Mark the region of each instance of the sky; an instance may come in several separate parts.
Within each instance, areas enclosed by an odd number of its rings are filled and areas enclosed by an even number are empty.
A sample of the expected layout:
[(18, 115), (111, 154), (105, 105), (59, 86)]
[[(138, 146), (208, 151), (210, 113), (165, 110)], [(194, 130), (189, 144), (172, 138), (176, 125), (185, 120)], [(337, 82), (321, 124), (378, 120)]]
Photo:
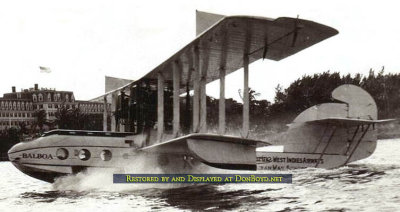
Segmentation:
[[(18, 0), (14, 1), (0, 1), (0, 95), (11, 91), (11, 86), (16, 86), (18, 92), (23, 88), (29, 88), (38, 83), (39, 87), (54, 88), (61, 90), (73, 91), (77, 100), (88, 100), (104, 93), (104, 75), (136, 80), (140, 78), (179, 50), (195, 38), (195, 9), (225, 15), (244, 15), (274, 18), (283, 17), (298, 17), (330, 26), (338, 30), (339, 34), (287, 58), (280, 61), (260, 60), (250, 65), (250, 87), (261, 94), (258, 98), (272, 101), (274, 97), (274, 88), (279, 84), (285, 88), (293, 81), (306, 74), (320, 73), (329, 70), (338, 71), (342, 74), (368, 73), (371, 68), (378, 72), (385, 65), (385, 72), (398, 73), (400, 69), (400, 62), (398, 54), (400, 47), (400, 21), (399, 5), (394, 1), (326, 1), (314, 0), (294, 1), (284, 0), (280, 1), (260, 0), (201, 0), (197, 1), (181, 0), (112, 1), (96, 0), (90, 1)], [(243, 85), (243, 72), (240, 70), (226, 77), (226, 97), (239, 99), (238, 91)], [(218, 98), (218, 81), (207, 86), (207, 94)], [(39, 66), (50, 67), (51, 73), (41, 73)]]

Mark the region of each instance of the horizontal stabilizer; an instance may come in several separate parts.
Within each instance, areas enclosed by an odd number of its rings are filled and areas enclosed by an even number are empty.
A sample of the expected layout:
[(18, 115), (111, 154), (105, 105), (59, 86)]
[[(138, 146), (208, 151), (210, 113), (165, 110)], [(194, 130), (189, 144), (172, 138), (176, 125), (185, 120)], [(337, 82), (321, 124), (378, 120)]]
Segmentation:
[(378, 124), (396, 121), (396, 119), (392, 119), (374, 120), (365, 119), (349, 118), (343, 118), (334, 117), (330, 118), (327, 118), (309, 121), (308, 121), (304, 123), (317, 124), (327, 124), (339, 126), (354, 126), (366, 124)]

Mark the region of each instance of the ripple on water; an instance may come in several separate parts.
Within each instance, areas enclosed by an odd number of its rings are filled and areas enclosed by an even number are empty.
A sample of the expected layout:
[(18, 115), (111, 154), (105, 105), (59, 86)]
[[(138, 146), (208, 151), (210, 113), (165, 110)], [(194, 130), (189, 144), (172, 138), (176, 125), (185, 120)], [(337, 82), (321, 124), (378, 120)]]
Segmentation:
[(88, 194), (88, 192), (84, 192), (66, 191), (45, 191), (43, 192), (27, 192), (21, 193), (20, 197), (24, 199), (31, 199), (36, 200), (39, 202), (46, 202), (48, 203), (53, 202), (58, 199), (61, 198), (74, 199), (78, 199)]

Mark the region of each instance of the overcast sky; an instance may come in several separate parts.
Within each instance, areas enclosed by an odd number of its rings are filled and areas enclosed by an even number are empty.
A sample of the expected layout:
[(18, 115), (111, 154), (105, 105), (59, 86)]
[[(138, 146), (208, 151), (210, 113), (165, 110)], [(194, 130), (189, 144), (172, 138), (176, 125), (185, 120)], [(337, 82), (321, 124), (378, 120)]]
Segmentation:
[[(203, 0), (195, 1), (181, 0), (156, 1), (152, 0), (140, 1), (81, 1), (27, 0), (23, 1), (0, 1), (0, 95), (11, 91), (11, 86), (16, 86), (18, 91), (22, 88), (33, 87), (33, 83), (39, 83), (39, 87), (45, 87), (73, 91), (77, 99), (85, 100), (101, 95), (104, 91), (104, 75), (136, 80), (151, 70), (195, 38), (195, 10), (228, 15), (248, 15), (274, 18), (286, 16), (311, 20), (337, 29), (339, 34), (288, 58), (277, 62), (266, 60), (250, 64), (250, 87), (262, 94), (260, 98), (273, 100), (275, 87), (280, 84), (285, 88), (293, 81), (305, 74), (319, 73), (327, 70), (339, 71), (343, 74), (360, 72), (366, 75), (371, 67), (378, 72), (385, 65), (385, 72), (400, 72), (400, 58), (398, 54), (400, 47), (400, 8), (396, 1), (334, 1), (276, 1), (263, 0), (257, 1), (247, 0), (207, 1)], [(227, 77), (227, 97), (239, 98), (237, 90), (242, 87), (243, 72), (239, 71)], [(217, 96), (218, 82), (207, 87), (209, 95)], [(52, 73), (41, 73), (39, 66), (50, 67)]]

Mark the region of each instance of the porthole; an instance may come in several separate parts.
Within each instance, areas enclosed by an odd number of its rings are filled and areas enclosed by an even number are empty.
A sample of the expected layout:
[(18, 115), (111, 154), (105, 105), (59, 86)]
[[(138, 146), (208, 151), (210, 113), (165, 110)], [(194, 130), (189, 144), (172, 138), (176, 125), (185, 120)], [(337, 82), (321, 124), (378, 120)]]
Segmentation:
[(67, 149), (63, 148), (59, 148), (58, 150), (57, 148), (56, 154), (57, 158), (61, 160), (63, 160), (67, 159), (69, 154)]
[(85, 149), (81, 149), (83, 150), (80, 150), (78, 155), (79, 159), (85, 161), (90, 159), (91, 153), (90, 154), (89, 150)]
[(112, 155), (111, 151), (107, 150), (103, 150), (100, 155), (100, 156), (103, 161), (107, 161), (111, 160), (112, 156)]

